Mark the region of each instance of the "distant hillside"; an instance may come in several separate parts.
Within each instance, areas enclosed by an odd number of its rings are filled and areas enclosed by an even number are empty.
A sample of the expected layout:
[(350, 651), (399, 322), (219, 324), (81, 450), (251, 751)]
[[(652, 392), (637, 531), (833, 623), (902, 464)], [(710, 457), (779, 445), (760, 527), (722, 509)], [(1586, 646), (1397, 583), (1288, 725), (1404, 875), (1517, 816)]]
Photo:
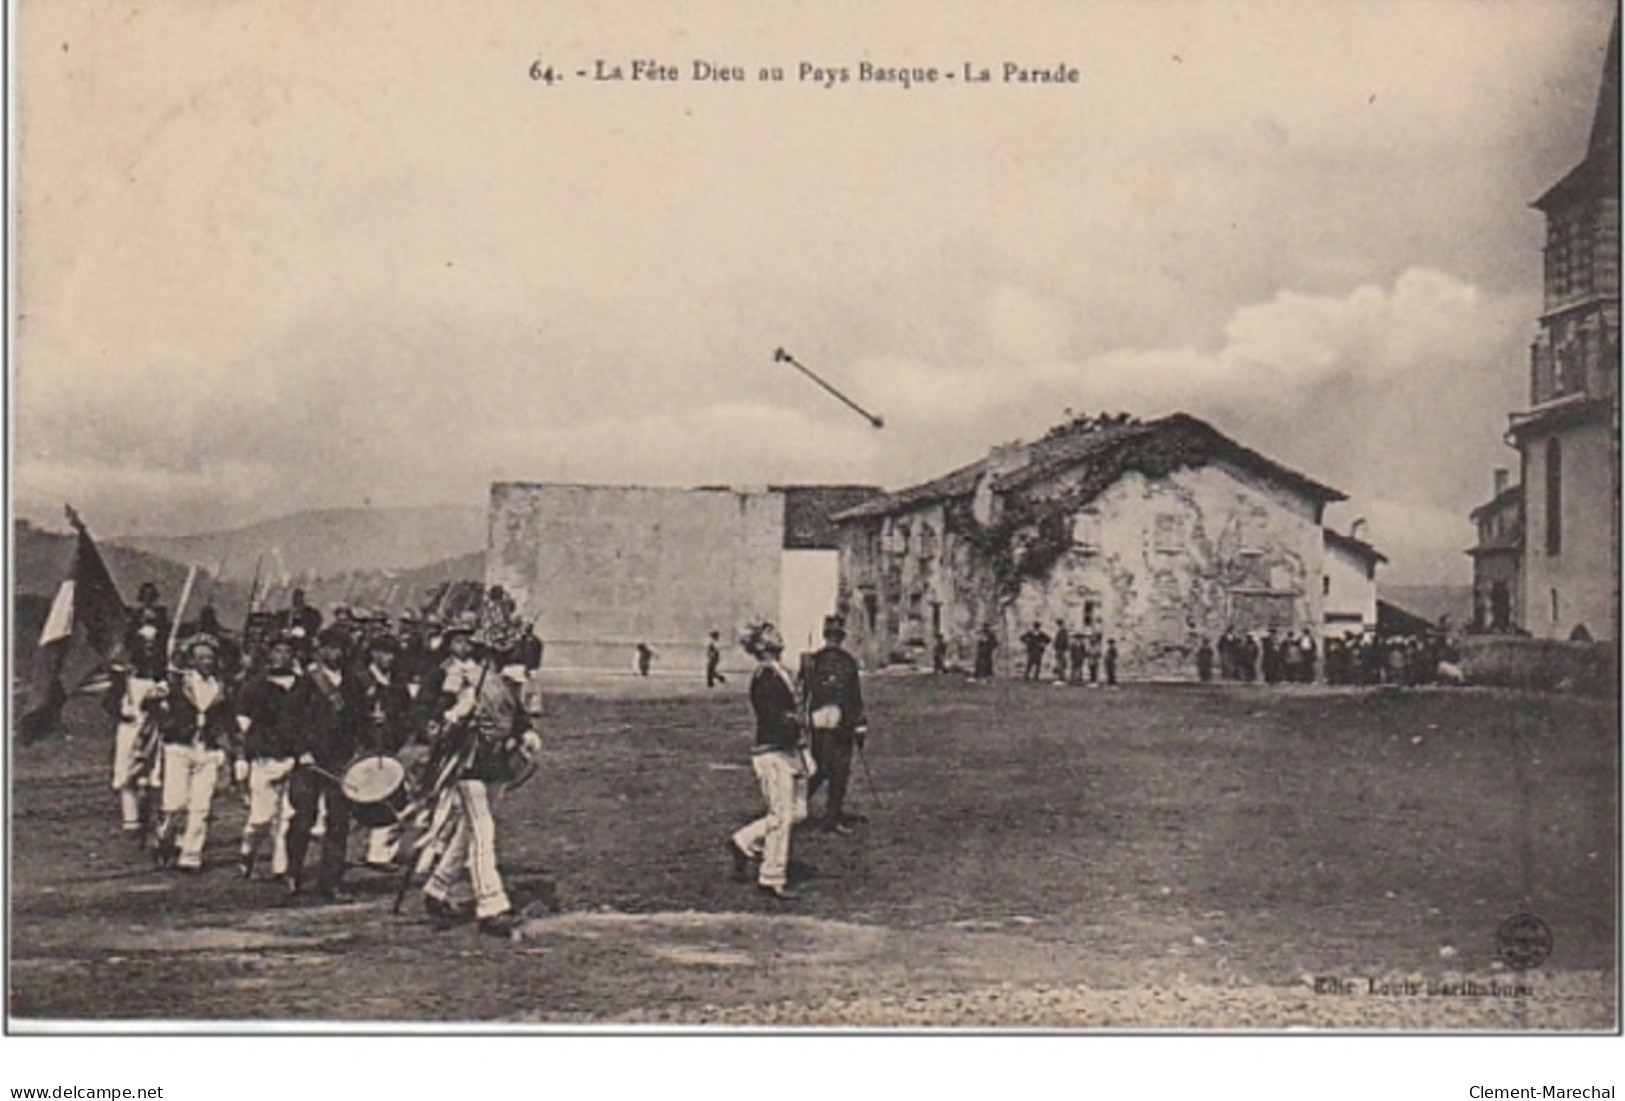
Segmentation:
[(263, 556), (262, 577), (267, 584), (306, 578), (332, 579), (360, 571), (409, 570), (476, 552), (482, 553), (487, 541), (487, 515), (484, 506), (435, 506), (431, 507), (311, 510), (238, 529), (187, 536), (131, 536), (118, 539), (119, 544), (175, 561), (212, 568), (220, 563), (222, 579), (249, 584)]
[[(327, 616), (335, 604), (346, 604), (358, 609), (388, 612), (393, 618), (406, 608), (421, 608), (432, 590), (448, 581), (483, 581), (485, 573), (485, 552), (481, 550), (407, 569), (395, 570), (365, 569), (314, 580), (304, 585), (307, 601)], [(277, 583), (263, 594), (262, 607), (275, 610), (287, 606), (289, 589)]]
[(1436, 625), (1442, 616), (1448, 615), (1453, 626), (1460, 627), (1472, 622), (1472, 590), (1470, 585), (1388, 585), (1379, 583), (1378, 590), (1382, 599)]
[[(75, 538), (72, 534), (46, 531), (20, 520), (13, 523), (13, 596), (27, 594), (49, 597), (55, 593), (71, 565)], [(159, 587), (164, 603), (173, 605), (186, 579), (188, 567), (163, 556), (97, 539), (97, 545), (117, 587), (127, 603), (134, 603), (137, 590), (143, 581), (152, 581)]]
[[(50, 601), (71, 566), (75, 537), (70, 534), (45, 531), (23, 521), (13, 523), (13, 654), (17, 669), (27, 669), (26, 659), (38, 638)], [(97, 546), (125, 603), (134, 604), (140, 583), (151, 581), (159, 587), (161, 602), (175, 611), (185, 582), (189, 567), (137, 550), (97, 540)], [(211, 582), (206, 573), (200, 573), (186, 618), (193, 618), (205, 599), (212, 601), (224, 624), (239, 624), (246, 610), (247, 585)]]

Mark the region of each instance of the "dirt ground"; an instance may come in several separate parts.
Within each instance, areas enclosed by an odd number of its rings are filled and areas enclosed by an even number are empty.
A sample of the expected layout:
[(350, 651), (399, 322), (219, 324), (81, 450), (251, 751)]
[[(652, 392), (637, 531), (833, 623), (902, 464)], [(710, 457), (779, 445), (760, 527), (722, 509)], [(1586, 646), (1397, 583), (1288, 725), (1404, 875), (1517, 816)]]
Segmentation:
[[(511, 942), (431, 925), (416, 894), (392, 916), (393, 880), (357, 867), (347, 880), (358, 900), (339, 906), (290, 905), (271, 882), (240, 880), (231, 863), (244, 812), (235, 795), (221, 793), (202, 876), (159, 871), (120, 834), (105, 777), (111, 734), (93, 705), (73, 704), (68, 739), (14, 749), (9, 810), (9, 1014), (16, 1030), (37, 1022), (387, 1022), (1168, 1029), (1614, 1030), (1617, 1026), (1619, 715), (1606, 701), (1471, 690), (1387, 691), (1142, 685), (1106, 690), (912, 676), (870, 678), (872, 790), (856, 769), (851, 804), (868, 818), (851, 838), (797, 831), (793, 855), (804, 898), (785, 905), (729, 881), (723, 838), (760, 809), (748, 762), (749, 710), (736, 679), (714, 693), (676, 679), (553, 680), (542, 771), (497, 807), (503, 873), (528, 919)], [(1551, 930), (1551, 957), (1535, 970), (1511, 971), (1497, 956), (1497, 928), (1519, 910), (1537, 914)]]

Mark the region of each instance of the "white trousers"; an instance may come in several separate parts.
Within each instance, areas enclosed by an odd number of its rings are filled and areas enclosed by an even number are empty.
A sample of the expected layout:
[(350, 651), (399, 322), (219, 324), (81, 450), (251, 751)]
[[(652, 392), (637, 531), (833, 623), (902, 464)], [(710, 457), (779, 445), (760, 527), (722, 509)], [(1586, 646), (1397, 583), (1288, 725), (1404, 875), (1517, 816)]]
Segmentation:
[(273, 832), (272, 874), (282, 875), (288, 872), (286, 836), (291, 814), (287, 801), (288, 782), (294, 767), (293, 758), (261, 758), (250, 761), (249, 777), (248, 814), (241, 848), (242, 856), (255, 857), (261, 838), (268, 832)]
[(120, 706), (120, 719), (115, 731), (111, 786), (120, 797), (121, 825), (124, 830), (133, 832), (141, 829), (139, 791), (132, 775), (136, 765), (136, 750), (144, 723), (143, 703), (160, 682), (154, 679), (131, 676), (127, 680), (125, 693)]
[(371, 828), (367, 833), (366, 862), (373, 864), (391, 864), (398, 854), (403, 832), (399, 825)]
[[(161, 804), (164, 817), (158, 833), (161, 842), (171, 841), (180, 831), (178, 866), (200, 868), (214, 792), (225, 757), (224, 751), (193, 745), (165, 744), (163, 748), (163, 778)], [(184, 812), (184, 828), (179, 822)]]
[(775, 751), (754, 754), (752, 764), (768, 809), (766, 815), (744, 826), (733, 835), (733, 841), (742, 851), (761, 860), (758, 882), (765, 887), (783, 887), (788, 883), (791, 828), (807, 818), (808, 772), (798, 756)]
[(425, 895), (454, 906), (474, 900), (476, 917), (483, 919), (503, 913), (512, 908), (497, 868), (495, 841), (495, 824), (491, 814), (487, 784), (481, 780), (460, 780), (445, 797), (454, 801), (450, 809), (451, 833), (445, 848), (425, 888)]

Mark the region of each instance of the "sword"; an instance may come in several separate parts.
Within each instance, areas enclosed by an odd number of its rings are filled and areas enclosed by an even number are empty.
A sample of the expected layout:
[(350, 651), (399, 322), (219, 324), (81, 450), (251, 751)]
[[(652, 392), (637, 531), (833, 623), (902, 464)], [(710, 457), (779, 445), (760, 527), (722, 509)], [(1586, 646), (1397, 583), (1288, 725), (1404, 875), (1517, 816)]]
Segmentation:
[(191, 596), (199, 568), (194, 564), (189, 569), (186, 581), (183, 587), (176, 613), (171, 625), (166, 645), (166, 665), (173, 667), (179, 632), (184, 619), (185, 612)]
[(875, 787), (866, 754), (861, 743), (855, 746), (871, 796), (877, 808), (884, 810), (884, 806)]
[(262, 569), (264, 562), (264, 556), (262, 552), (257, 559), (248, 599), (244, 630), (246, 635), (248, 621), (247, 617), (257, 610), (257, 604), (261, 596), (262, 574)]

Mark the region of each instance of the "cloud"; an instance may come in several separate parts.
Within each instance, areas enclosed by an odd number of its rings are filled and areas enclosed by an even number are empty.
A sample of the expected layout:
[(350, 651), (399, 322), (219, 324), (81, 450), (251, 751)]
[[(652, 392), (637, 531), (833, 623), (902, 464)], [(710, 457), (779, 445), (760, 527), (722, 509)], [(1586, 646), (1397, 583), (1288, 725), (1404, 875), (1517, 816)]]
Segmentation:
[[(561, 56), (710, 56), (742, 63), (936, 63), (981, 56), (1068, 57), (1084, 75), (1075, 88), (885, 88), (527, 85), (513, 44), (535, 41), (535, 13), (516, 3), (452, 15), (361, 0), (336, 13), (312, 0), (290, 0), (254, 17), (178, 4), (114, 21), (90, 5), (30, 5), (20, 21), (15, 483), (20, 510), (64, 493), (100, 495), (118, 515), (196, 531), (324, 503), (478, 501), (489, 477), (738, 481), (758, 468), (897, 484), (976, 458), (992, 440), (1039, 432), (1067, 409), (1189, 410), (1337, 485), (1453, 512), (1479, 492), (1508, 410), (1521, 400), (1522, 359), (1538, 292), (1541, 220), (1524, 205), (1570, 167), (1584, 144), (1610, 10), (1587, 0), (1346, 4), (1030, 3), (1019, 19), (989, 19), (986, 4), (954, 0), (895, 19), (845, 5), (746, 22), (726, 6), (655, 16), (647, 5), (614, 3), (551, 14), (545, 39)], [(888, 420), (881, 434), (769, 357), (779, 343)]]
[(1063, 307), (1019, 287), (1002, 285), (990, 296), (987, 306), (988, 337), (993, 353), (1004, 358), (1020, 361), (1040, 361), (1058, 358), (1065, 354), (1069, 336), (1069, 320)]
[[(1323, 390), (1344, 383), (1366, 389), (1386, 387), (1398, 379), (1505, 363), (1508, 343), (1527, 322), (1524, 301), (1488, 298), (1471, 285), (1438, 271), (1414, 268), (1401, 273), (1390, 287), (1366, 285), (1337, 296), (1281, 291), (1268, 301), (1243, 305), (1227, 321), (1218, 347), (1120, 348), (1073, 361), (1053, 358), (1067, 328), (1063, 308), (1005, 286), (989, 296), (989, 358), (979, 366), (940, 367), (897, 358), (872, 358), (861, 365), (866, 382), (904, 417), (951, 420), (999, 406), (1041, 408), (1046, 401), (1065, 399), (1082, 409), (1118, 402), (1125, 409), (1164, 408), (1171, 402), (1210, 408), (1293, 411)], [(1026, 321), (1033, 330), (1024, 336), (1018, 329)]]
[(881, 399), (900, 435), (918, 440), (945, 429), (957, 434), (976, 423), (984, 446), (1005, 435), (1032, 437), (1063, 418), (1063, 411), (1131, 411), (1146, 418), (1181, 409), (1209, 419), (1245, 443), (1352, 494), (1356, 508), (1388, 509), (1380, 529), (1402, 551), (1391, 555), (1399, 573), (1461, 576), (1465, 566), (1458, 552), (1472, 540), (1466, 513), (1486, 496), (1490, 470), (1513, 459), (1501, 441), (1506, 416), (1522, 399), (1523, 355), (1535, 304), (1522, 296), (1491, 295), (1445, 272), (1413, 267), (1386, 286), (1367, 284), (1337, 296), (1287, 290), (1235, 309), (1213, 347), (1123, 348), (1076, 360), (991, 358), (978, 366), (941, 368), (908, 359), (870, 360), (863, 365), (865, 386)]

